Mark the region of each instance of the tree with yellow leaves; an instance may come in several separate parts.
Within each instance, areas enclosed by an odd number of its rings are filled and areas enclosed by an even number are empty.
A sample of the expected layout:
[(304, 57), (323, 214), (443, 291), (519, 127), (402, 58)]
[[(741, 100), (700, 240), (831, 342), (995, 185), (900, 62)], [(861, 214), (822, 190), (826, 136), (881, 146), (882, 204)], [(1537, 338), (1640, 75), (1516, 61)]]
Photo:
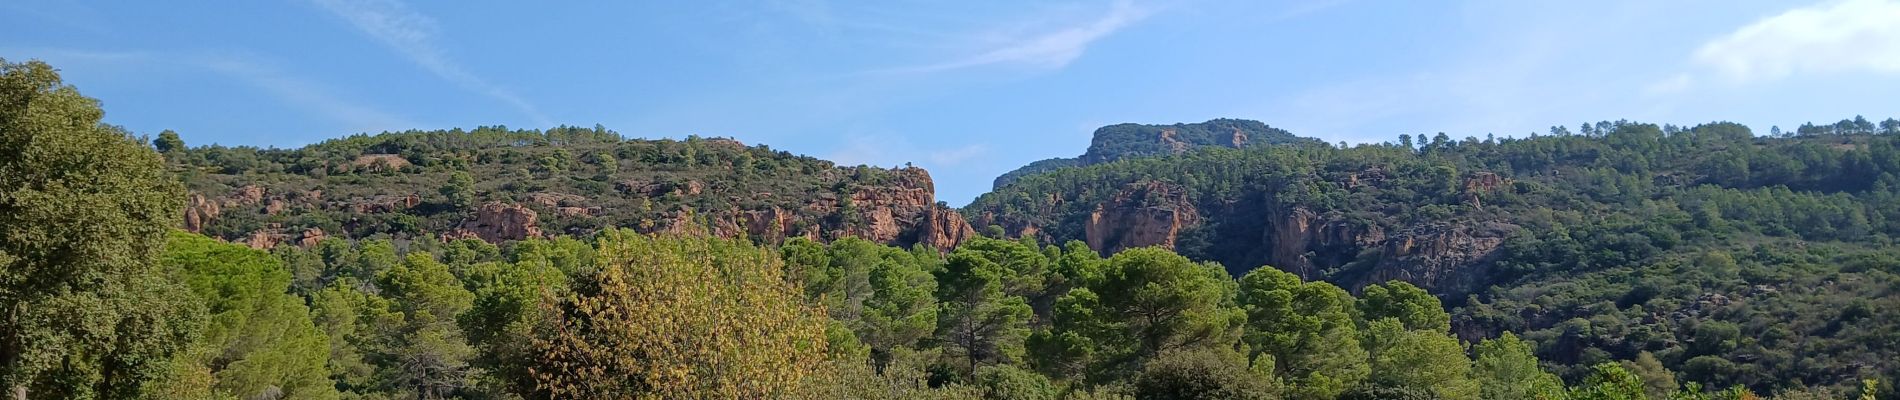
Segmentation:
[(600, 234), (597, 272), (577, 278), (570, 295), (543, 302), (550, 319), (538, 329), (534, 345), (540, 357), (529, 361), (537, 386), (529, 398), (570, 398), (683, 399), (698, 398), (742, 399), (798, 397), (826, 365), (825, 313), (803, 303), (801, 289), (785, 280), (777, 255), (742, 241), (691, 237), (648, 237), (624, 229)]

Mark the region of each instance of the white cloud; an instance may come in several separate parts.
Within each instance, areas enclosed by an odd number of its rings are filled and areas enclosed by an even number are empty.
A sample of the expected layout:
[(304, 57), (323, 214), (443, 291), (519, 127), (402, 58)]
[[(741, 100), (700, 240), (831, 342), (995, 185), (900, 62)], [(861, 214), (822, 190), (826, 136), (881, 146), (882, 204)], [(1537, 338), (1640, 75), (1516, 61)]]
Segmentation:
[(434, 41), (439, 29), (435, 20), (412, 10), (399, 0), (314, 0), (318, 5), (348, 21), (359, 30), (389, 46), (426, 70), (467, 90), (488, 96), (515, 108), (541, 125), (552, 125), (551, 121), (532, 104), (514, 93), (471, 73), (450, 58)]
[(1693, 54), (1693, 61), (1733, 83), (1775, 80), (1797, 74), (1857, 71), (1900, 73), (1900, 2), (1888, 0), (1841, 0), (1795, 9), (1763, 19), (1703, 45)]
[(1137, 7), (1130, 0), (1122, 0), (1114, 3), (1102, 17), (1075, 25), (1033, 36), (1013, 38), (999, 45), (963, 58), (935, 64), (895, 69), (890, 72), (932, 72), (1001, 64), (1013, 64), (1048, 69), (1058, 69), (1064, 67), (1082, 55), (1093, 43), (1152, 15), (1152, 10)]

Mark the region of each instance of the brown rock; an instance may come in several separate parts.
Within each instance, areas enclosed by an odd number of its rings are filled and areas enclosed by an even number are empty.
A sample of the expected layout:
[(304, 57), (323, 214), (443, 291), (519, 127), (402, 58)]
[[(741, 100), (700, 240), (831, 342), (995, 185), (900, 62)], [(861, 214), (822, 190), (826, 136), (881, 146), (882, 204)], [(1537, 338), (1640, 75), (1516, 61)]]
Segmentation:
[(201, 194), (193, 193), (188, 198), (184, 219), (184, 229), (191, 232), (198, 233), (216, 217), (221, 213), (221, 207), (218, 203), (209, 201)]
[(1110, 254), (1131, 248), (1154, 246), (1172, 249), (1181, 230), (1199, 223), (1200, 216), (1185, 194), (1185, 189), (1175, 185), (1152, 181), (1127, 184), (1109, 202), (1097, 206), (1084, 226), (1085, 240), (1090, 247), (1104, 254)]
[(1178, 131), (1173, 128), (1165, 128), (1159, 133), (1158, 141), (1169, 148), (1172, 153), (1179, 154), (1185, 152), (1189, 147), (1187, 143), (1179, 141), (1176, 137)]
[(227, 207), (231, 207), (257, 204), (263, 200), (265, 193), (263, 188), (255, 185), (247, 185), (237, 189), (231, 194), (226, 197), (225, 204)]
[(264, 228), (253, 232), (245, 238), (238, 241), (254, 249), (268, 250), (289, 239), (289, 235), (282, 232), (282, 227), (276, 224), (272, 224)]
[(302, 232), (301, 236), (297, 243), (300, 247), (309, 248), (315, 246), (328, 238), (325, 232), (319, 228), (311, 227)]
[(270, 215), (275, 215), (287, 208), (287, 202), (281, 199), (272, 199), (266, 201), (264, 209), (265, 214)]
[(537, 225), (537, 214), (525, 206), (495, 202), (485, 204), (478, 209), (474, 217), (463, 222), (458, 229), (443, 237), (453, 237), (458, 238), (473, 237), (492, 243), (525, 239), (543, 236)]
[(954, 210), (946, 208), (933, 208), (926, 216), (924, 224), (920, 229), (917, 242), (929, 246), (945, 251), (953, 249), (958, 245), (967, 240), (976, 236), (974, 229), (967, 223), (962, 215)]

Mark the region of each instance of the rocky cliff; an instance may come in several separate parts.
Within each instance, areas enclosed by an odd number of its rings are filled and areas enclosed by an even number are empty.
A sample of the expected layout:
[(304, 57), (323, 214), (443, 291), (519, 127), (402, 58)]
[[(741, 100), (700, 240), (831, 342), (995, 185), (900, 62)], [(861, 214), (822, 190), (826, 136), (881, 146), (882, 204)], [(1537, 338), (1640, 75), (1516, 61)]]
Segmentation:
[(1125, 249), (1152, 246), (1174, 249), (1178, 237), (1185, 228), (1196, 225), (1201, 218), (1181, 186), (1159, 182), (1148, 181), (1128, 184), (1109, 201), (1097, 206), (1088, 216), (1084, 230), (1085, 241), (1092, 248), (1104, 254), (1111, 254)]
[[(383, 233), (399, 239), (429, 235), (443, 239), (476, 239), (498, 243), (558, 235), (585, 235), (610, 227), (740, 237), (771, 244), (800, 237), (822, 242), (852, 236), (900, 246), (923, 245), (947, 250), (978, 234), (958, 211), (937, 203), (935, 183), (924, 169), (875, 169), (871, 167), (835, 167), (822, 161), (756, 148), (722, 138), (668, 140), (522, 146), (520, 140), (466, 150), (471, 154), (425, 154), (416, 159), (390, 154), (369, 154), (332, 161), (299, 174), (278, 174), (266, 182), (253, 174), (210, 174), (195, 181), (181, 227), (260, 248), (281, 245), (309, 246), (329, 237), (352, 239)], [(439, 157), (460, 157), (475, 180), (472, 197), (479, 199), (477, 207), (458, 208), (447, 198), (448, 170)], [(635, 158), (634, 166), (580, 173), (573, 154), (584, 154), (595, 163), (611, 154)], [(537, 163), (516, 168), (517, 159)], [(455, 140), (468, 140), (457, 135), (438, 135)]]

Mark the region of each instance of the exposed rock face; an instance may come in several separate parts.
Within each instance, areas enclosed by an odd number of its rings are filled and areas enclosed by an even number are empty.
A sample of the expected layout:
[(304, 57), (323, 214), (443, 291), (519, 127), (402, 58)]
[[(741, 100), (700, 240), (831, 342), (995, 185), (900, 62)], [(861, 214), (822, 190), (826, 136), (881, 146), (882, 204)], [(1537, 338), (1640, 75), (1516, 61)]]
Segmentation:
[(246, 238), (239, 241), (254, 249), (265, 250), (270, 249), (287, 240), (289, 236), (281, 231), (281, 227), (274, 226), (269, 228), (259, 230), (254, 232)]
[(473, 237), (492, 243), (537, 237), (541, 237), (542, 233), (537, 224), (537, 213), (529, 208), (519, 205), (491, 202), (480, 207), (473, 218), (466, 221), (456, 230), (443, 237), (448, 238), (464, 238)]
[(221, 205), (216, 202), (207, 200), (203, 195), (194, 193), (189, 196), (185, 211), (183, 229), (194, 233), (202, 232), (205, 226), (221, 213)]
[(807, 215), (837, 215), (838, 223), (827, 225), (827, 239), (853, 236), (873, 241), (903, 245), (921, 242), (945, 251), (974, 235), (974, 229), (959, 215), (951, 216), (955, 211), (936, 203), (934, 196), (934, 183), (926, 171), (920, 168), (908, 167), (890, 171), (889, 184), (858, 188), (844, 197), (829, 194), (821, 195), (803, 210)]
[(1085, 229), (1085, 241), (1092, 248), (1104, 254), (1111, 254), (1129, 248), (1156, 246), (1172, 249), (1181, 230), (1199, 223), (1200, 216), (1187, 197), (1184, 189), (1176, 185), (1150, 181), (1127, 184), (1107, 203), (1099, 205), (1089, 216)]
[(1176, 138), (1177, 129), (1168, 128), (1161, 131), (1158, 138), (1159, 142), (1172, 153), (1177, 154), (1185, 152), (1189, 147), (1188, 143), (1183, 142)]
[(1464, 178), (1462, 198), (1469, 205), (1475, 208), (1482, 208), (1481, 196), (1495, 192), (1511, 182), (1491, 172), (1479, 172)]
[(976, 236), (974, 229), (967, 223), (962, 215), (956, 211), (942, 208), (934, 208), (926, 214), (925, 223), (919, 230), (917, 242), (939, 249), (949, 249), (964, 241)]
[(1403, 280), (1442, 292), (1463, 293), (1478, 289), (1474, 286), (1488, 271), (1488, 259), (1504, 242), (1509, 235), (1521, 227), (1503, 222), (1479, 222), (1462, 224), (1439, 224), (1417, 227), (1392, 237), (1384, 243), (1386, 259), (1356, 286), (1392, 280)]
[(305, 230), (298, 241), (299, 246), (307, 248), (315, 246), (329, 237), (325, 233), (322, 229), (312, 227)]
[(1352, 260), (1334, 257), (1324, 260), (1313, 259), (1322, 255), (1343, 255), (1349, 257), (1357, 255), (1358, 249), (1376, 246), (1386, 239), (1383, 229), (1376, 225), (1358, 225), (1342, 220), (1325, 218), (1303, 207), (1294, 208), (1276, 213), (1267, 223), (1265, 243), (1270, 250), (1269, 264), (1300, 275), (1305, 279), (1317, 279), (1315, 265), (1320, 263), (1336, 265)]
[(1265, 245), (1270, 249), (1269, 264), (1311, 279), (1322, 278), (1318, 267), (1343, 265), (1357, 260), (1367, 249), (1376, 249), (1378, 258), (1365, 268), (1331, 278), (1341, 285), (1355, 290), (1370, 284), (1394, 280), (1402, 280), (1440, 292), (1457, 293), (1477, 289), (1471, 286), (1487, 271), (1485, 262), (1518, 227), (1504, 222), (1477, 222), (1435, 223), (1416, 226), (1391, 234), (1378, 225), (1352, 222), (1341, 216), (1316, 214), (1300, 206), (1276, 212), (1267, 223)]
[[(188, 196), (184, 219), (183, 228), (191, 232), (200, 232), (226, 210), (236, 209), (258, 204), (266, 199), (266, 194), (263, 188), (255, 185), (246, 185), (219, 199), (208, 199), (203, 194), (194, 193)], [(275, 214), (274, 209), (280, 211), (283, 207), (281, 199), (271, 199), (271, 203), (265, 207), (265, 213), (270, 214)]]

